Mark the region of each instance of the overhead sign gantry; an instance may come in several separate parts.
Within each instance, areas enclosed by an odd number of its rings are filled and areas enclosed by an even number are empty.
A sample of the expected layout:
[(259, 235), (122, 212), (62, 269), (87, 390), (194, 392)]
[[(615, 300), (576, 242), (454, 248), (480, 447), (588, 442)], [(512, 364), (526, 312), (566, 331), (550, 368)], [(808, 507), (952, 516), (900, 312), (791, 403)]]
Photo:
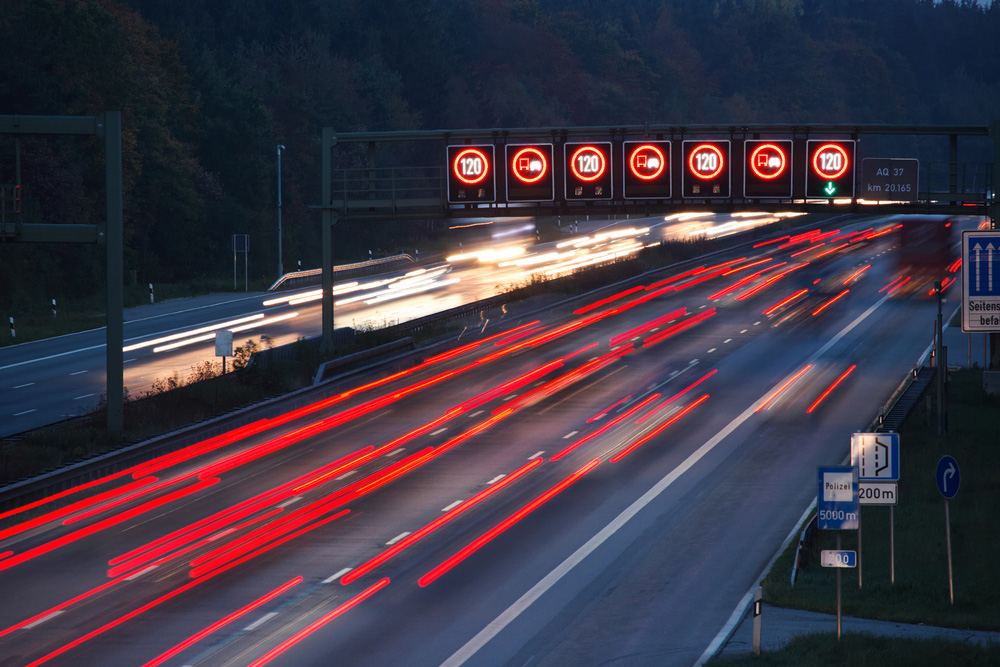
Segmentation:
[[(995, 219), (1000, 177), (995, 167), (1000, 149), (1000, 120), (988, 125), (953, 126), (833, 124), (669, 125), (335, 133), (331, 127), (323, 129), (322, 209), (324, 216), (324, 266), (331, 265), (332, 226), (337, 219), (364, 220), (523, 216), (652, 215), (693, 209), (723, 212), (735, 210), (867, 213), (928, 213), (988, 215)], [(939, 137), (947, 142), (947, 161), (934, 162), (918, 155), (880, 155), (868, 138), (881, 135)], [(992, 142), (993, 162), (959, 162), (958, 138)], [(368, 166), (333, 170), (333, 152), (346, 145), (368, 152)], [(394, 164), (391, 155), (399, 142), (417, 143), (419, 147), (404, 154), (425, 156), (424, 166)], [(332, 342), (332, 321), (324, 315), (324, 339)], [(324, 275), (324, 293), (332, 289), (332, 275)], [(332, 297), (324, 297), (325, 312), (332, 312)], [(867, 171), (858, 166), (874, 159)]]

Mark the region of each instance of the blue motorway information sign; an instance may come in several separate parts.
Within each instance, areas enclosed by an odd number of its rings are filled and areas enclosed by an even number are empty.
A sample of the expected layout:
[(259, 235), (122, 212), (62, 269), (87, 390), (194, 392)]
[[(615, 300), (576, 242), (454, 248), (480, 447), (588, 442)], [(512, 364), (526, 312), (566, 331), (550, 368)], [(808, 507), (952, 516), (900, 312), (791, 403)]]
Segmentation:
[(858, 467), (820, 467), (818, 469), (818, 493), (817, 500), (818, 528), (822, 530), (857, 530), (859, 523), (859, 501), (858, 497), (859, 481)]
[(962, 245), (963, 297), (962, 306), (962, 326), (964, 332), (1000, 332), (1000, 230), (963, 231)]

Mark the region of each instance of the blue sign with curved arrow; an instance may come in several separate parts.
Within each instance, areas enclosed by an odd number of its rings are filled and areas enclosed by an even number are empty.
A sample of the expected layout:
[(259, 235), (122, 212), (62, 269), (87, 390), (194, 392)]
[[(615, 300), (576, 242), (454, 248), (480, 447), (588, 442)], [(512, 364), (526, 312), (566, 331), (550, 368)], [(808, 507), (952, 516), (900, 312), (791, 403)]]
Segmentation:
[(944, 455), (939, 461), (936, 471), (936, 481), (938, 489), (945, 499), (950, 499), (956, 496), (959, 489), (960, 481), (960, 471), (956, 460), (948, 455)]

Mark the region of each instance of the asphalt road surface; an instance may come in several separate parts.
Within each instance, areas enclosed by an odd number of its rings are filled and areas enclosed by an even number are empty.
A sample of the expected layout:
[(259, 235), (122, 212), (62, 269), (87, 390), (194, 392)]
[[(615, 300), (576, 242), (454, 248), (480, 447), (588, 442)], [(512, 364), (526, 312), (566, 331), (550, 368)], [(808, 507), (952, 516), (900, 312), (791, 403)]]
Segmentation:
[[(583, 265), (633, 253), (646, 244), (701, 236), (720, 237), (776, 220), (774, 216), (759, 214), (705, 214), (689, 213), (643, 220), (583, 222), (567, 228), (564, 241), (537, 245), (530, 218), (499, 224), (500, 231), (459, 248), (451, 260), (353, 280), (338, 281), (335, 287), (335, 327), (378, 328), (428, 315), (489, 297), (537, 276), (559, 275)], [(215, 355), (214, 330), (231, 329), (237, 346), (251, 339), (260, 347), (286, 344), (322, 334), (320, 289), (302, 288), (279, 293), (215, 295), (130, 308), (125, 314), (124, 385), (131, 396), (141, 395), (173, 377), (185, 382), (200, 364), (220, 362)], [(0, 348), (0, 436), (12, 435), (92, 411), (106, 391), (105, 355), (105, 328)]]
[(847, 228), (825, 228), (770, 243), (576, 307), (577, 312), (513, 321), (396, 374), (355, 379), (329, 400), (237, 430), (25, 511), (0, 517), (0, 665), (330, 665), (691, 665), (700, 657), (815, 494), (816, 467), (844, 461), (852, 432), (864, 428), (929, 343), (938, 302), (905, 293), (893, 259), (899, 236), (890, 221)]

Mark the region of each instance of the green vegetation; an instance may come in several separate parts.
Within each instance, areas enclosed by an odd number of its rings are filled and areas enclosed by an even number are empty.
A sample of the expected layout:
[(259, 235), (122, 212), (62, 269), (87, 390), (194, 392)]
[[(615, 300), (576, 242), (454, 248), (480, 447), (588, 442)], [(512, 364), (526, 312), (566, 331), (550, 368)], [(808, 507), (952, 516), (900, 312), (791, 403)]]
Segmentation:
[[(901, 462), (898, 503), (895, 509), (896, 582), (890, 584), (889, 533), (889, 511), (887, 507), (862, 506), (862, 587), (859, 591), (854, 571), (846, 571), (842, 613), (865, 618), (998, 631), (1000, 627), (1000, 586), (983, 584), (993, 581), (995, 553), (1000, 549), (1000, 534), (995, 529), (995, 509), (1000, 503), (1000, 460), (996, 446), (1000, 423), (1000, 400), (988, 398), (982, 390), (982, 370), (975, 369), (953, 372), (950, 392), (948, 437), (936, 436), (936, 416), (929, 416), (921, 403), (914, 409), (900, 433)], [(794, 590), (789, 585), (794, 545), (781, 557), (763, 583), (764, 598), (769, 604), (828, 612), (834, 611), (834, 569), (819, 567), (818, 549), (833, 548), (834, 533), (825, 530), (807, 567), (801, 569)], [(946, 559), (944, 502), (935, 485), (934, 474), (938, 460), (946, 453), (955, 457), (962, 470), (961, 492), (950, 504), (955, 604), (949, 605)], [(856, 549), (855, 532), (843, 531), (843, 549)]]
[(1000, 646), (984, 647), (958, 642), (929, 639), (923, 640), (880, 637), (864, 634), (843, 633), (839, 642), (835, 633), (806, 635), (793, 639), (783, 650), (739, 657), (717, 659), (710, 662), (713, 667), (800, 667), (804, 665), (821, 665), (825, 667), (910, 667), (921, 665), (932, 665), (936, 667), (985, 667), (1000, 663)]
[[(1000, 459), (996, 446), (1000, 423), (1000, 399), (986, 397), (982, 389), (982, 370), (971, 369), (951, 373), (948, 436), (937, 437), (937, 419), (918, 404), (901, 430), (899, 500), (895, 510), (895, 584), (890, 582), (888, 507), (861, 506), (863, 586), (859, 589), (856, 570), (842, 570), (842, 614), (880, 620), (1000, 632), (1000, 588), (995, 584), (995, 555), (1000, 547), (1000, 535), (995, 528), (995, 509), (1000, 503)], [(907, 640), (845, 635), (839, 645), (834, 634), (801, 637), (783, 650), (756, 657), (712, 662), (721, 665), (791, 665), (810, 664), (891, 666), (921, 664), (948, 665), (997, 664), (1000, 659), (1000, 645), (986, 649), (939, 640)], [(795, 543), (784, 552), (762, 583), (764, 600), (772, 605), (835, 613), (835, 569), (819, 567), (819, 550), (836, 548), (833, 531), (824, 531), (814, 546), (808, 564), (800, 569), (794, 589), (789, 586)], [(955, 603), (949, 603), (946, 557), (944, 502), (935, 485), (934, 472), (939, 458), (946, 453), (955, 457), (962, 470), (961, 490), (950, 503)], [(841, 538), (843, 549), (857, 549), (856, 533), (846, 530)]]

